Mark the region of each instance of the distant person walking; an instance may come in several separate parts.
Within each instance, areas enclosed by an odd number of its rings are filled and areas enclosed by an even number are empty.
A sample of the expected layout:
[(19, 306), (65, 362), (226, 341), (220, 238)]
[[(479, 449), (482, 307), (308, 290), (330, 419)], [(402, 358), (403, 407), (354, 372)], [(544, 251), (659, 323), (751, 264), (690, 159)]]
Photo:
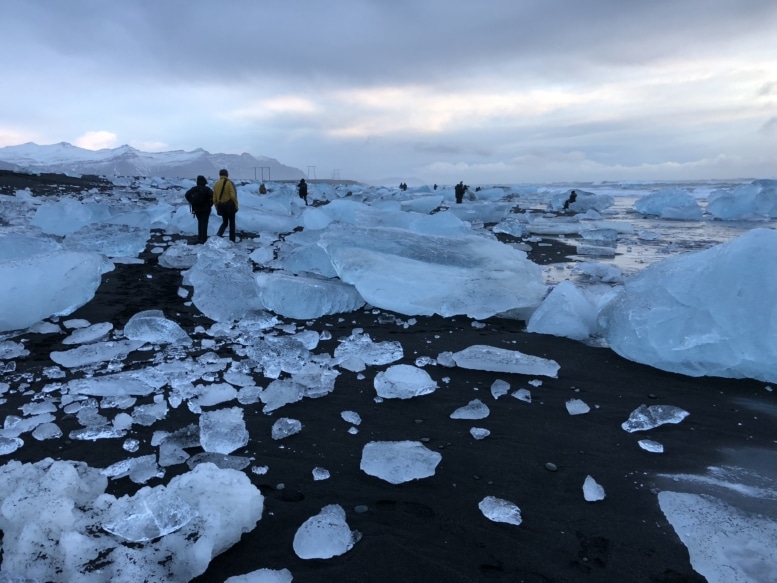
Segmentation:
[(213, 191), (213, 201), (216, 206), (217, 214), (222, 217), (222, 223), (218, 230), (217, 236), (222, 237), (225, 231), (229, 226), (229, 237), (230, 241), (235, 242), (236, 238), (235, 217), (238, 210), (238, 200), (234, 184), (228, 178), (228, 171), (222, 168), (219, 172), (219, 179), (214, 186)]
[(465, 187), (462, 180), (461, 182), (455, 185), (455, 196), (457, 204), (462, 204), (465, 191)]
[(189, 202), (193, 215), (197, 218), (198, 228), (198, 243), (202, 244), (206, 243), (209, 220), (213, 203), (213, 192), (211, 188), (207, 186), (207, 180), (204, 176), (198, 175), (196, 181), (196, 185), (190, 189), (185, 194), (185, 198)]
[(305, 201), (305, 205), (308, 206), (308, 202), (307, 198), (308, 194), (308, 186), (304, 178), (302, 178), (297, 186), (298, 192), (299, 197)]

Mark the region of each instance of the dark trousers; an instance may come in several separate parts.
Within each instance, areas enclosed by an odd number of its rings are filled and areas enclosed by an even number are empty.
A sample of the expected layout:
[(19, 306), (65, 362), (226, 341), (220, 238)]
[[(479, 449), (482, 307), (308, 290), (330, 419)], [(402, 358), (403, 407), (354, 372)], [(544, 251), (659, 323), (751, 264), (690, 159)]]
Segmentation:
[(234, 242), (236, 238), (236, 234), (235, 219), (236, 213), (230, 213), (222, 215), (222, 223), (218, 230), (218, 236), (222, 237), (228, 225), (229, 229), (229, 239)]
[(210, 214), (210, 208), (206, 211), (199, 211), (195, 213), (197, 219), (198, 227), (198, 243), (204, 244), (207, 240), (208, 232), (208, 227)]

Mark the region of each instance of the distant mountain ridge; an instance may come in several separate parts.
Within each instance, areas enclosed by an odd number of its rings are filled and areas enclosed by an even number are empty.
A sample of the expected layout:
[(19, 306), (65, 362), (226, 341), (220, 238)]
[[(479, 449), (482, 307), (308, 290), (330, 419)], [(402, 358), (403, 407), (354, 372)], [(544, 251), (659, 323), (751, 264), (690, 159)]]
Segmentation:
[(278, 160), (263, 156), (256, 157), (246, 153), (238, 154), (210, 153), (200, 148), (192, 151), (144, 152), (127, 145), (94, 151), (81, 148), (65, 142), (49, 145), (40, 145), (29, 142), (24, 144), (0, 148), (0, 168), (37, 173), (60, 173), (72, 175), (127, 176), (156, 176), (166, 178), (191, 178), (200, 174), (211, 178), (217, 177), (219, 169), (226, 168), (233, 179), (296, 180), (307, 176), (302, 170), (282, 164)]

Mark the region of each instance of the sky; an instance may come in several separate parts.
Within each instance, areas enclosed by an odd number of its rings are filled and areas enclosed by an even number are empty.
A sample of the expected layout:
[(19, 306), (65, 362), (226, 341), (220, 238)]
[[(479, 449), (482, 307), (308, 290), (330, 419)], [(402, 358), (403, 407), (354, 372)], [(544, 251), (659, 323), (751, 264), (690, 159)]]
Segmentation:
[(3, 0), (1, 47), (4, 87), (0, 94), (0, 146), (65, 142), (94, 150), (127, 144), (147, 152), (202, 149), (212, 152), (269, 156), (320, 179), (396, 180), (478, 184), (616, 180), (621, 181), (777, 178), (777, 5), (774, 0), (480, 0), (67, 0)]

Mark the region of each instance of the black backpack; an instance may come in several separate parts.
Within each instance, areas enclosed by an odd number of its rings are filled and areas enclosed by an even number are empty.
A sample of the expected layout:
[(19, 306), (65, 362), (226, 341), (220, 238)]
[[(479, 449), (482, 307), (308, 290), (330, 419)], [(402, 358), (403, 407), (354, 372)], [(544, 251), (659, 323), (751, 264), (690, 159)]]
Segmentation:
[(197, 210), (209, 208), (212, 204), (213, 191), (207, 186), (198, 185), (188, 191), (186, 197), (193, 209)]

